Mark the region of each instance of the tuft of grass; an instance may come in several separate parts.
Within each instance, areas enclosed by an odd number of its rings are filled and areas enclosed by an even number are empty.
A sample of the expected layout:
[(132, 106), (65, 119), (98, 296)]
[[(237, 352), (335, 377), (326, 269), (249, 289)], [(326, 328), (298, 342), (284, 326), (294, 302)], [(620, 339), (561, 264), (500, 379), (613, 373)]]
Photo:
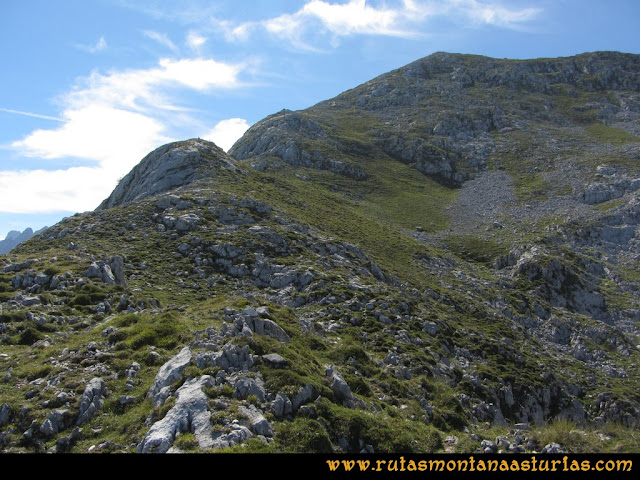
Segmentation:
[(39, 378), (44, 378), (52, 372), (53, 368), (51, 365), (43, 365), (41, 366), (36, 366), (22, 370), (17, 374), (20, 376), (24, 376), (27, 381), (32, 381)]
[(157, 316), (139, 315), (137, 321), (130, 316), (121, 320), (123, 324), (127, 325), (110, 336), (110, 340), (116, 343), (115, 348), (117, 351), (126, 349), (137, 350), (147, 346), (153, 346), (166, 349), (173, 349), (188, 338), (188, 329), (183, 320), (172, 312), (165, 312)]
[(283, 422), (276, 425), (274, 439), (276, 443), (278, 451), (290, 453), (329, 453), (333, 452), (333, 446), (329, 437), (323, 426), (316, 420), (308, 418), (297, 417), (291, 422)]
[(578, 432), (578, 427), (575, 422), (564, 418), (553, 421), (541, 429), (538, 440), (543, 446), (552, 443), (557, 443), (565, 447), (576, 444), (581, 440), (580, 437), (582, 433)]
[(539, 173), (520, 173), (515, 179), (514, 187), (515, 185), (516, 196), (522, 200), (544, 200), (548, 198), (549, 192), (551, 187), (549, 182), (542, 177)]
[(186, 452), (195, 452), (199, 451), (199, 444), (193, 433), (189, 432), (185, 432), (177, 435), (174, 441), (173, 446), (181, 451)]
[(496, 258), (507, 254), (509, 250), (506, 246), (496, 241), (467, 235), (464, 236), (448, 237), (445, 244), (458, 256), (468, 261), (481, 264), (488, 266), (494, 262)]
[(625, 200), (622, 198), (617, 198), (619, 199), (614, 199), (598, 204), (594, 206), (597, 210), (601, 212), (605, 212), (613, 209), (625, 203)]
[(327, 426), (330, 438), (336, 441), (342, 437), (348, 441), (351, 451), (359, 452), (361, 448), (360, 442), (371, 445), (376, 453), (415, 453), (436, 452), (442, 448), (442, 439), (435, 427), (400, 416), (394, 417), (381, 412), (374, 415), (370, 413), (346, 408), (333, 404), (325, 398), (315, 404), (322, 419)]

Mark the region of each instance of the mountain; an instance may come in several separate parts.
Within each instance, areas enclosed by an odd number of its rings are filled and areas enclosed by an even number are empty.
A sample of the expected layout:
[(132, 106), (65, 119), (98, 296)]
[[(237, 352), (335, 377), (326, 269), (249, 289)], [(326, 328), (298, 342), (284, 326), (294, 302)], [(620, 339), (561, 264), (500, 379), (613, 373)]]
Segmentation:
[(122, 179), (110, 196), (101, 203), (97, 210), (105, 209), (133, 202), (186, 185), (200, 178), (207, 177), (216, 167), (236, 170), (233, 162), (226, 159), (223, 151), (213, 143), (195, 139), (188, 142), (176, 142), (162, 146), (149, 154)]
[(27, 228), (22, 232), (16, 231), (14, 230), (9, 232), (6, 236), (4, 240), (0, 241), (0, 254), (7, 254), (14, 248), (21, 243), (29, 239), (33, 236), (41, 232), (47, 228), (45, 227), (35, 232), (34, 232), (32, 228)]
[(435, 53), (302, 111), (280, 111), (253, 125), (228, 153), (201, 139), (166, 144), (144, 158), (95, 211), (70, 216), (0, 259), (0, 362), (0, 442), (4, 452), (404, 452), (638, 452), (636, 435), (640, 411), (639, 364), (640, 55), (596, 51), (568, 58), (511, 60), (447, 53)]

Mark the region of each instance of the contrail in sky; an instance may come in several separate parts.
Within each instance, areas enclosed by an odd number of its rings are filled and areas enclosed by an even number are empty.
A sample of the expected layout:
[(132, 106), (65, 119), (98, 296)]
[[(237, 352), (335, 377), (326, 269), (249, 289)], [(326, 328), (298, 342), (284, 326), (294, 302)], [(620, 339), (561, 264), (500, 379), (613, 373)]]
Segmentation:
[(59, 122), (63, 122), (63, 120), (59, 118), (51, 116), (43, 115), (35, 113), (27, 112), (17, 110), (7, 109), (0, 106), (0, 111), (8, 113), (21, 115), (48, 120), (58, 121)]

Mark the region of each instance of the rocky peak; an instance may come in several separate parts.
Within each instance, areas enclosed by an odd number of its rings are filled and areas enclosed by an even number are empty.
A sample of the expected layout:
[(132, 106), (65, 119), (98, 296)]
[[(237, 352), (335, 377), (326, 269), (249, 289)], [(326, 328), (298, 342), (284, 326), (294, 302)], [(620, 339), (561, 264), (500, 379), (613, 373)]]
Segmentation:
[(4, 240), (0, 241), (0, 254), (5, 254), (9, 252), (18, 245), (23, 242), (29, 239), (39, 231), (34, 233), (33, 229), (29, 227), (22, 232), (13, 230), (9, 232)]
[(250, 133), (244, 136), (229, 150), (229, 154), (240, 160), (255, 159), (251, 164), (253, 168), (260, 170), (273, 166), (272, 159), (277, 158), (292, 166), (320, 169), (342, 174), (355, 179), (363, 179), (365, 175), (360, 166), (344, 160), (341, 153), (346, 149), (338, 139), (332, 138), (326, 127), (313, 118), (303, 112), (296, 112), (285, 109), (257, 123), (250, 129)]
[(438, 52), (411, 63), (404, 67), (374, 79), (370, 83), (375, 83), (401, 73), (406, 78), (429, 79), (444, 75), (441, 80), (450, 80), (453, 84), (462, 82), (466, 86), (481, 85), (485, 87), (495, 87), (503, 85), (513, 88), (536, 91), (545, 91), (552, 85), (565, 83), (591, 91), (615, 89), (637, 90), (640, 80), (637, 74), (640, 58), (636, 55), (617, 52), (592, 52), (570, 57), (528, 59), (522, 60), (498, 59), (475, 55), (454, 54)]
[[(598, 121), (607, 125), (620, 122), (613, 117), (623, 108), (630, 111), (637, 109), (635, 93), (640, 91), (640, 56), (616, 52), (597, 52), (562, 58), (515, 60), (438, 52), (382, 75), (326, 101), (299, 112), (283, 111), (269, 117), (250, 128), (229, 152), (239, 160), (248, 160), (255, 168), (266, 169), (277, 159), (291, 165), (329, 170), (359, 179), (367, 179), (367, 158), (385, 157), (411, 165), (425, 175), (459, 185), (486, 169), (489, 156), (495, 151), (496, 132), (511, 130), (525, 131), (539, 128), (541, 122), (557, 128), (583, 128), (584, 124)], [(626, 120), (623, 129), (635, 128)]]
[(102, 210), (129, 203), (176, 188), (212, 174), (214, 169), (219, 168), (230, 170), (236, 170), (233, 159), (213, 143), (199, 138), (166, 144), (151, 152), (120, 181), (110, 196), (101, 203), (97, 210)]
[(18, 238), (21, 234), (21, 232), (20, 231), (12, 230), (6, 235), (5, 240), (14, 240)]

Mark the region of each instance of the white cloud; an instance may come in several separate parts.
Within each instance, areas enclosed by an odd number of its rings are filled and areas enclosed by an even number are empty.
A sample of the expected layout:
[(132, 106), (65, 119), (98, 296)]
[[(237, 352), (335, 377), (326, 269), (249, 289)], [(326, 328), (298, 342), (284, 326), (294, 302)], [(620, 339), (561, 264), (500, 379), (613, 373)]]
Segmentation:
[(166, 34), (153, 31), (146, 30), (142, 33), (147, 37), (166, 47), (175, 52), (178, 51), (178, 47), (172, 42)]
[(76, 47), (79, 49), (89, 53), (96, 53), (105, 50), (108, 46), (106, 41), (102, 35), (95, 45), (90, 45), (76, 44)]
[(333, 4), (318, 0), (307, 3), (297, 14), (301, 16), (315, 18), (321, 21), (321, 23), (335, 35), (343, 36), (356, 33), (390, 35), (400, 36), (404, 33), (396, 28), (399, 22), (398, 17), (402, 15), (402, 10), (397, 10), (386, 8), (377, 9), (367, 5), (366, 0), (352, 0), (345, 4)]
[(214, 88), (234, 88), (240, 86), (238, 76), (244, 65), (238, 65), (228, 64), (209, 59), (185, 59), (174, 61), (168, 59), (160, 60), (161, 69), (154, 72), (158, 82), (175, 83), (179, 85), (202, 91)]
[(250, 126), (244, 118), (231, 118), (218, 122), (213, 129), (201, 136), (201, 138), (211, 141), (227, 152), (233, 145), (246, 131)]
[(251, 34), (258, 29), (262, 28), (262, 22), (251, 21), (238, 24), (235, 24), (231, 21), (212, 17), (208, 18), (209, 25), (203, 26), (210, 31), (218, 34), (222, 34), (226, 41), (230, 42), (241, 41), (245, 41), (249, 40)]
[(192, 31), (188, 33), (186, 41), (188, 46), (190, 47), (192, 51), (199, 55), (200, 55), (201, 51), (201, 47), (207, 40), (207, 38), (200, 35)]
[(418, 18), (419, 10), (423, 13), (430, 10), (423, 5), (418, 9), (412, 0), (404, 0), (396, 8), (371, 6), (364, 0), (350, 0), (345, 3), (333, 3), (321, 0), (313, 0), (306, 3), (297, 11), (262, 20), (237, 23), (214, 17), (208, 18), (213, 32), (221, 33), (228, 42), (249, 41), (252, 34), (262, 31), (274, 37), (286, 40), (299, 49), (318, 52), (323, 50), (311, 44), (306, 36), (310, 34), (329, 34), (335, 39), (345, 36), (357, 34), (385, 35), (389, 36), (406, 37), (416, 36), (419, 32), (408, 30), (407, 25)]
[(73, 109), (96, 103), (119, 106), (127, 109), (142, 110), (170, 105), (165, 93), (168, 88), (184, 88), (205, 91), (215, 88), (228, 89), (242, 86), (238, 76), (248, 65), (225, 63), (210, 59), (161, 59), (158, 63), (158, 67), (115, 72), (107, 74), (94, 73), (82, 81), (69, 93), (63, 97), (62, 101)]
[(96, 72), (78, 81), (71, 91), (61, 97), (60, 102), (65, 106), (65, 113), (68, 118), (71, 112), (98, 105), (137, 112), (146, 115), (152, 114), (156, 117), (164, 111), (173, 111), (183, 109), (172, 102), (168, 92), (185, 90), (189, 91), (206, 92), (216, 89), (232, 89), (244, 86), (238, 76), (250, 65), (220, 62), (209, 58), (186, 58), (177, 60), (166, 58), (159, 60), (157, 66), (145, 69), (133, 69), (121, 71), (114, 71), (104, 74)]
[(0, 211), (19, 213), (32, 213), (48, 211), (82, 211), (94, 209), (112, 191), (120, 177), (124, 175), (152, 149), (173, 139), (163, 135), (164, 125), (158, 121), (141, 114), (97, 104), (65, 112), (65, 122), (57, 129), (42, 129), (34, 131), (22, 140), (13, 142), (12, 147), (25, 156), (47, 159), (72, 158), (80, 159), (88, 165), (66, 169), (25, 171), (0, 171)]
[(464, 25), (490, 25), (505, 28), (517, 28), (538, 16), (542, 10), (538, 8), (519, 8), (510, 3), (505, 8), (503, 0), (402, 0), (381, 2), (377, 4), (363, 0), (350, 0), (339, 3), (322, 0), (310, 0), (294, 13), (287, 13), (260, 21), (255, 21), (236, 24), (224, 20), (212, 19), (213, 23), (218, 30), (222, 31), (227, 41), (246, 41), (252, 33), (262, 29), (272, 36), (287, 40), (295, 47), (306, 50), (320, 50), (307, 39), (308, 35), (330, 34), (332, 46), (338, 45), (337, 40), (342, 37), (356, 35), (375, 35), (408, 38), (424, 36), (427, 32), (428, 22), (445, 18)]
[[(296, 48), (313, 51), (323, 51), (317, 47), (318, 36), (329, 35), (331, 44), (337, 46), (341, 37), (356, 35), (378, 35), (405, 38), (421, 37), (429, 34), (430, 23), (445, 19), (463, 26), (493, 26), (502, 28), (519, 29), (540, 15), (542, 8), (521, 5), (528, 2), (517, 2), (506, 0), (308, 0), (295, 11), (268, 18), (243, 22), (234, 22), (217, 16), (223, 7), (214, 2), (203, 2), (196, 0), (181, 2), (177, 6), (152, 0), (140, 1), (119, 0), (123, 6), (141, 11), (156, 18), (169, 19), (185, 24), (194, 25), (200, 30), (213, 34), (221, 34), (228, 42), (247, 41), (257, 32), (265, 32), (274, 37), (288, 41)], [(188, 41), (191, 48), (195, 47)]]
[(0, 212), (27, 214), (62, 211), (79, 212), (95, 209), (100, 203), (111, 192), (117, 179), (109, 169), (84, 167), (75, 167), (70, 169), (58, 170), (4, 171), (0, 172)]
[(65, 121), (62, 126), (56, 129), (42, 129), (34, 131), (22, 140), (13, 142), (12, 146), (26, 156), (50, 159), (72, 157), (89, 160), (98, 164), (108, 164), (113, 169), (131, 168), (131, 157), (139, 161), (141, 153), (148, 151), (148, 147), (167, 140), (161, 133), (165, 127), (158, 121), (145, 115), (98, 104), (93, 104), (77, 110), (68, 110), (65, 114)]
[(394, 9), (385, 7), (377, 8), (368, 5), (365, 0), (352, 0), (343, 4), (330, 3), (320, 0), (314, 0), (307, 3), (298, 11), (292, 14), (285, 14), (263, 21), (262, 26), (271, 35), (288, 40), (296, 47), (307, 50), (317, 50), (304, 39), (306, 34), (320, 26), (321, 30), (331, 34), (334, 41), (340, 37), (358, 34), (381, 35), (403, 37), (415, 36), (415, 32), (409, 31), (403, 23), (404, 8)]
[[(0, 171), (0, 212), (31, 213), (49, 211), (81, 211), (93, 209), (112, 191), (120, 177), (124, 175), (150, 151), (162, 144), (175, 140), (168, 132), (175, 123), (198, 125), (199, 121), (190, 116), (189, 110), (172, 102), (170, 93), (186, 91), (207, 92), (214, 90), (238, 88), (243, 85), (238, 76), (248, 65), (224, 63), (211, 59), (187, 59), (163, 59), (153, 68), (110, 72), (105, 74), (95, 72), (79, 81), (69, 92), (58, 99), (62, 106), (61, 122), (56, 128), (36, 130), (11, 144), (11, 148), (23, 156), (51, 160), (53, 168), (33, 171)], [(227, 145), (243, 129), (242, 121), (221, 122), (211, 132), (219, 145)], [(65, 169), (59, 167), (60, 159), (77, 158), (81, 166)]]
[(484, 2), (477, 0), (450, 0), (451, 8), (466, 16), (474, 23), (492, 25), (509, 28), (516, 28), (524, 22), (528, 22), (536, 17), (540, 14), (541, 9), (532, 7), (511, 9), (502, 6), (502, 4), (497, 2)]

